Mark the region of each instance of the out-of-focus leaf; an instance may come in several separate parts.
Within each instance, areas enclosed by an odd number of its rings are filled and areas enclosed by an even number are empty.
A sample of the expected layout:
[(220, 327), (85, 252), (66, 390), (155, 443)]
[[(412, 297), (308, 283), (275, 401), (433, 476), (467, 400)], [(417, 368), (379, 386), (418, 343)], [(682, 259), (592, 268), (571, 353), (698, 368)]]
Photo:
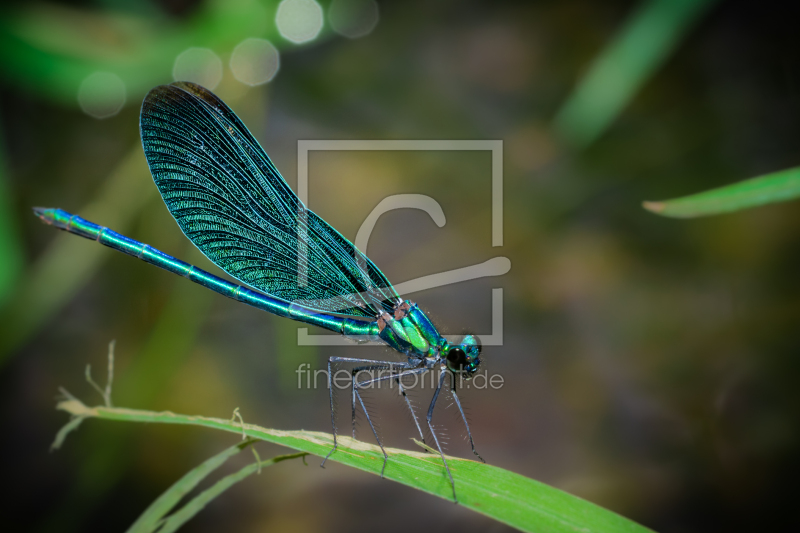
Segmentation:
[(4, 146), (2, 137), (0, 137), (0, 306), (11, 291), (22, 270), (23, 263), (21, 246), (16, 223), (12, 215), (13, 211), (11, 207), (12, 203), (10, 198), (6, 172)]
[(211, 501), (235, 484), (265, 467), (290, 459), (304, 457), (307, 453), (301, 452), (277, 456), (265, 461), (261, 461), (248, 465), (237, 472), (224, 477), (208, 489), (204, 491), (190, 501), (179, 510), (167, 517), (158, 533), (171, 533), (177, 530), (206, 506)]
[[(66, 302), (71, 298), (111, 252), (102, 246), (88, 246), (80, 253), (76, 253), (74, 236), (60, 233), (55, 235), (53, 242), (27, 271), (10, 295), (8, 303), (3, 309), (0, 321), (0, 364)], [(94, 201), (77, 211), (83, 216), (124, 231), (144, 204), (155, 195), (155, 189), (147, 176), (147, 165), (141, 148), (138, 144), (120, 163), (105, 183)]]
[(256, 441), (256, 439), (248, 439), (228, 448), (208, 459), (187, 473), (178, 480), (151, 504), (128, 529), (128, 533), (149, 533), (155, 530), (162, 519), (179, 501), (196, 487), (199, 483), (231, 457), (235, 455)]
[(653, 202), (644, 202), (643, 206), (651, 212), (664, 216), (679, 218), (690, 218), (736, 211), (767, 204), (791, 200), (800, 197), (800, 166), (747, 180), (684, 197), (670, 200)]
[[(123, 401), (135, 398), (138, 403), (146, 405), (152, 401), (176, 372), (189, 354), (216, 295), (183, 279), (176, 279), (170, 296), (148, 340), (136, 356), (122, 379), (115, 384), (116, 398)], [(116, 431), (106, 438), (102, 449), (86, 457), (80, 469), (80, 474), (61, 505), (53, 514), (44, 530), (68, 531), (74, 528), (102, 495), (117, 483), (132, 459), (129, 452), (130, 440), (130, 431)]]
[(600, 54), (559, 111), (555, 119), (555, 128), (561, 138), (574, 147), (583, 148), (595, 141), (614, 120), (645, 83), (664, 62), (697, 20), (714, 4), (716, 0), (644, 0), (611, 42)]
[[(561, 533), (588, 532), (646, 532), (650, 530), (613, 512), (549, 486), (506, 470), (481, 463), (448, 456), (459, 500), (459, 504), (524, 531)], [(318, 432), (274, 430), (222, 419), (183, 415), (170, 412), (159, 412), (99, 406), (89, 407), (73, 399), (58, 403), (58, 408), (73, 415), (131, 422), (163, 423), (201, 426), (239, 434), (243, 432), (250, 437), (271, 442), (323, 457), (329, 452), (333, 444), (332, 435)], [(388, 448), (389, 460), (385, 470), (385, 477), (446, 499), (452, 500), (451, 487), (440, 458), (432, 454)], [(383, 456), (379, 447), (341, 436), (337, 450), (329, 459), (375, 474), (380, 474), (383, 461)]]
[(128, 103), (136, 103), (152, 87), (172, 80), (172, 70), (176, 57), (190, 47), (208, 48), (224, 58), (244, 39), (255, 37), (273, 39), (277, 47), (287, 43), (279, 37), (273, 21), (277, 2), (264, 2), (257, 0), (207, 0), (183, 21), (164, 16), (146, 16), (115, 11), (95, 11), (42, 2), (21, 3), (14, 9), (7, 9), (0, 18), (0, 56), (4, 57), (0, 67), (8, 81), (64, 105), (76, 106), (79, 87), (88, 76), (97, 72), (110, 73), (118, 77), (124, 85)]

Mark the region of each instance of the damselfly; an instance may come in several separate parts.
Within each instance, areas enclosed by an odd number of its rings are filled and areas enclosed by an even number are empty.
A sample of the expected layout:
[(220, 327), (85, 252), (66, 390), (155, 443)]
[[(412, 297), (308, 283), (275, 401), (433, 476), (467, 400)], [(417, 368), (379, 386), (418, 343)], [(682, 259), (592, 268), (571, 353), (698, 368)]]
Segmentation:
[[(481, 347), (476, 337), (467, 334), (459, 344), (450, 344), (414, 302), (402, 300), (381, 271), (356, 247), (300, 201), (281, 176), (265, 152), (233, 111), (211, 92), (193, 83), (179, 82), (153, 88), (143, 101), (140, 118), (140, 133), (149, 168), (162, 197), (184, 234), (215, 264), (248, 287), (236, 285), (146, 245), (59, 209), (34, 207), (35, 214), (45, 223), (100, 243), (187, 278), (220, 294), (274, 314), (328, 329), (351, 339), (382, 342), (405, 356), (405, 362), (395, 362), (335, 356), (328, 359), (328, 382), (334, 443), (323, 464), (338, 447), (331, 370), (332, 363), (358, 364), (352, 371), (352, 416), (358, 402), (384, 455), (381, 477), (389, 459), (359, 391), (380, 381), (395, 380), (424, 443), (423, 429), (401, 383), (404, 378), (438, 371), (435, 390), (424, 420), (438, 450), (457, 502), (454, 481), (432, 422), (435, 405), (446, 380), (465, 425), (472, 449), (478, 457), (456, 389), (457, 378), (469, 379), (479, 370)], [(385, 371), (376, 378), (358, 380), (356, 375), (362, 370)]]

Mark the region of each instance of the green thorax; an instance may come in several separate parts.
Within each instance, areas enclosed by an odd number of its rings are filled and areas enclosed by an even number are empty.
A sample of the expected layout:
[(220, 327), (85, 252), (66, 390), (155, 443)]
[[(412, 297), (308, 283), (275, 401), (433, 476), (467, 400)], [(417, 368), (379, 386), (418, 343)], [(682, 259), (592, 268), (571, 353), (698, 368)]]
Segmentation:
[(428, 317), (418, 307), (414, 302), (406, 301), (394, 309), (394, 316), (385, 313), (377, 320), (380, 331), (379, 337), (393, 348), (401, 352), (420, 357), (433, 357), (439, 354), (440, 350), (447, 342), (439, 333)]

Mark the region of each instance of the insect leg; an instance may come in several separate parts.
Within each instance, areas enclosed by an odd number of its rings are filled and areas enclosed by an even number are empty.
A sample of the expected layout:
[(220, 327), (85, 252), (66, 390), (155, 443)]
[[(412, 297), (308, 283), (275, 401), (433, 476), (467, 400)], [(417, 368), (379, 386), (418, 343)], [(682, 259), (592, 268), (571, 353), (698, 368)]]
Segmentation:
[(402, 375), (396, 375), (395, 378), (396, 382), (408, 408), (411, 413), (414, 422), (417, 428), (421, 438), (421, 442), (425, 443), (425, 439), (419, 423), (418, 419), (409, 399), (401, 382)]
[(355, 393), (358, 373), (363, 371), (384, 370), (389, 369), (390, 371), (393, 367), (391, 363), (383, 363), (385, 364), (368, 365), (356, 367), (351, 370), (351, 388), (352, 392), (351, 397), (351, 414), (352, 436), (355, 440), (356, 437), (356, 429), (355, 425), (356, 421), (356, 395)]
[(437, 448), (442, 459), (450, 481), (453, 493), (454, 502), (458, 504), (453, 477), (446, 460), (437, 436), (434, 430), (431, 422), (434, 409), (437, 400), (443, 384), (446, 373), (444, 369), (440, 371), (440, 375), (436, 390), (435, 390), (427, 415), (427, 425), (434, 439)]
[(337, 434), (337, 430), (335, 422), (335, 417), (333, 401), (333, 378), (331, 368), (331, 363), (342, 363), (342, 362), (382, 364), (391, 366), (402, 365), (407, 365), (407, 363), (396, 363), (366, 359), (341, 357), (330, 357), (328, 360), (327, 371), (328, 369), (328, 383), (331, 414), (331, 418), (334, 444), (333, 447), (323, 460), (320, 466), (324, 468), (325, 463), (330, 456), (335, 452), (338, 446)]
[(381, 473), (381, 478), (383, 478), (385, 470), (386, 465), (388, 460), (388, 456), (375, 428), (362, 399), (356, 387), (354, 394), (357, 398), (361, 406), (367, 420), (372, 430), (378, 444), (383, 454), (384, 458)]
[(460, 401), (457, 395), (456, 390), (455, 379), (455, 375), (451, 372), (451, 391), (456, 404), (459, 410), (465, 425), (467, 432), (470, 444), (473, 452), (481, 461), (485, 463), (485, 461), (476, 450), (474, 444), (473, 440), (467, 420), (463, 409)]
[[(399, 373), (395, 375), (381, 376), (359, 382), (353, 384), (354, 395), (358, 400), (376, 439), (384, 455), (384, 461), (381, 472), (381, 477), (383, 477), (388, 460), (388, 456), (373, 424), (358, 389), (364, 388), (365, 386), (399, 376), (411, 375), (427, 371), (430, 369), (424, 368), (413, 368)], [(400, 363), (398, 366), (408, 366), (408, 363)]]

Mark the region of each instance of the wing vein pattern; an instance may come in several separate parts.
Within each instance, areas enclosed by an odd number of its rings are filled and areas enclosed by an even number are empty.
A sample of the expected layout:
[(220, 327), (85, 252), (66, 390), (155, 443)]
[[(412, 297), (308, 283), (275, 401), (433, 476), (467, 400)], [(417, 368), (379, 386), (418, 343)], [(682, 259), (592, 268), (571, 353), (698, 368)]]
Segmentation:
[(372, 319), (382, 310), (391, 312), (399, 296), (380, 270), (349, 241), (304, 205), (286, 183), (267, 155), (241, 121), (221, 100), (200, 86), (185, 81), (153, 88), (143, 102), (140, 120), (141, 138), (153, 178), (169, 210), (186, 236), (213, 262), (233, 277), (245, 284), (287, 302), (296, 302), (319, 311)]

